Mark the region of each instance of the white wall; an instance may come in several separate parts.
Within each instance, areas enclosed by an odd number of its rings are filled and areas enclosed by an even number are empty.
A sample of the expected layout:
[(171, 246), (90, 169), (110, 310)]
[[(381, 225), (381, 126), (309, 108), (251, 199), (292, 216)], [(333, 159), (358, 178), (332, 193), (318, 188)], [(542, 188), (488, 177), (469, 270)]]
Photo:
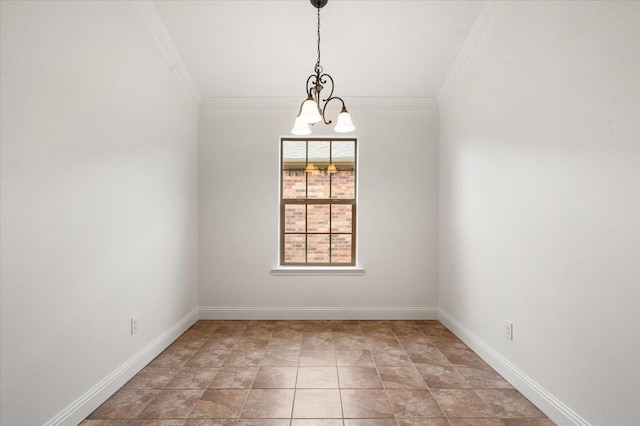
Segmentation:
[[(271, 276), (270, 269), (277, 265), (279, 209), (279, 138), (289, 134), (298, 105), (275, 100), (206, 102), (201, 110), (200, 133), (200, 306), (205, 317), (319, 318), (396, 317), (434, 314), (437, 302), (437, 110), (434, 103), (416, 101), (397, 105), (387, 101), (365, 102), (346, 99), (357, 129), (359, 156), (358, 242), (359, 262), (366, 270), (365, 276)], [(341, 136), (328, 127), (318, 125), (313, 134)], [(317, 308), (329, 308), (326, 314)]]
[[(640, 2), (505, 2), (499, 9), (456, 80), (441, 102), (440, 253), (440, 308), (558, 400), (581, 417), (576, 420), (596, 425), (640, 425), (640, 249)], [(515, 337), (511, 343), (503, 337), (503, 319), (513, 320)], [(571, 424), (568, 418), (554, 411), (550, 412), (560, 424)]]
[[(197, 108), (170, 68), (134, 2), (17, 2), (1, 1), (1, 233), (2, 266), (1, 277), (1, 425), (44, 425), (197, 308)], [(76, 422), (99, 401), (94, 400), (74, 412), (66, 424)], [(130, 336), (130, 315), (139, 314), (140, 333)]]

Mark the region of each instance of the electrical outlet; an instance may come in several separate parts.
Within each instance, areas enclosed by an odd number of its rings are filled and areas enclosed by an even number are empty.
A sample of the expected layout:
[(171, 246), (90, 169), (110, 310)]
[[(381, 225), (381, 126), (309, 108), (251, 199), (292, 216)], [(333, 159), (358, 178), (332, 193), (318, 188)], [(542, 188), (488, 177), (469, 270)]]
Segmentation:
[(505, 320), (505, 331), (504, 329), (505, 334), (505, 338), (510, 341), (514, 340), (513, 339), (513, 323), (509, 320)]
[(139, 328), (138, 315), (133, 315), (131, 318), (130, 326), (131, 328), (131, 335), (133, 335), (137, 333)]

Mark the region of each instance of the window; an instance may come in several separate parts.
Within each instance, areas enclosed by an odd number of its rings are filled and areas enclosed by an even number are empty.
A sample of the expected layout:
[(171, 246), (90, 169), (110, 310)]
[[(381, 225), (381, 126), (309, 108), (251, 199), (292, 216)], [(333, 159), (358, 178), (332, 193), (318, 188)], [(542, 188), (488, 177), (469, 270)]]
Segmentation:
[(357, 140), (352, 138), (318, 139), (296, 138), (282, 138), (281, 143), (281, 171), (280, 248), (280, 264), (284, 266), (354, 266), (356, 257), (356, 160)]

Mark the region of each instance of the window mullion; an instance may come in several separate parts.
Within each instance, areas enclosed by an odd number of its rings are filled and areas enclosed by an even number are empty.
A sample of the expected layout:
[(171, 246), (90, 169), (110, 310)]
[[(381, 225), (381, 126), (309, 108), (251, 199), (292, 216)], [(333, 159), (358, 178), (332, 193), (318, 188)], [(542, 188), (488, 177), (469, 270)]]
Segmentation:
[(308, 155), (309, 156), (308, 148), (309, 146), (309, 142), (310, 141), (306, 140), (305, 145), (305, 159), (306, 157), (305, 166), (305, 218), (304, 216), (305, 222), (305, 263), (308, 263), (308, 253), (309, 245), (308, 247), (309, 241), (308, 243), (309, 238), (308, 229), (308, 196), (309, 176), (310, 174), (306, 172), (306, 167), (309, 163)]
[[(333, 204), (329, 203), (329, 263), (332, 263), (333, 258), (332, 257), (332, 205)], [(329, 174), (329, 200), (331, 200), (333, 195), (332, 177), (333, 173), (328, 173), (329, 168), (332, 163), (332, 150), (333, 142), (329, 141), (329, 165), (327, 169), (327, 173)]]

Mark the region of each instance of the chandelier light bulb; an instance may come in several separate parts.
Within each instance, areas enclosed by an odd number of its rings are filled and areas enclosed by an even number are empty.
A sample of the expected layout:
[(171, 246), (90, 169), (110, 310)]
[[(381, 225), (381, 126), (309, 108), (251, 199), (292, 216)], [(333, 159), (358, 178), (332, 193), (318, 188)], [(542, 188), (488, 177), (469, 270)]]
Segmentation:
[(313, 124), (321, 121), (322, 119), (318, 109), (317, 105), (313, 99), (309, 98), (302, 104), (302, 109), (299, 117), (306, 123)]
[(308, 124), (302, 120), (301, 120), (300, 116), (298, 116), (295, 121), (293, 129), (291, 131), (292, 134), (296, 135), (303, 136), (311, 134), (311, 130)]
[(356, 129), (353, 124), (350, 115), (344, 107), (342, 111), (338, 116), (337, 122), (334, 130), (337, 132), (342, 133), (350, 132)]

